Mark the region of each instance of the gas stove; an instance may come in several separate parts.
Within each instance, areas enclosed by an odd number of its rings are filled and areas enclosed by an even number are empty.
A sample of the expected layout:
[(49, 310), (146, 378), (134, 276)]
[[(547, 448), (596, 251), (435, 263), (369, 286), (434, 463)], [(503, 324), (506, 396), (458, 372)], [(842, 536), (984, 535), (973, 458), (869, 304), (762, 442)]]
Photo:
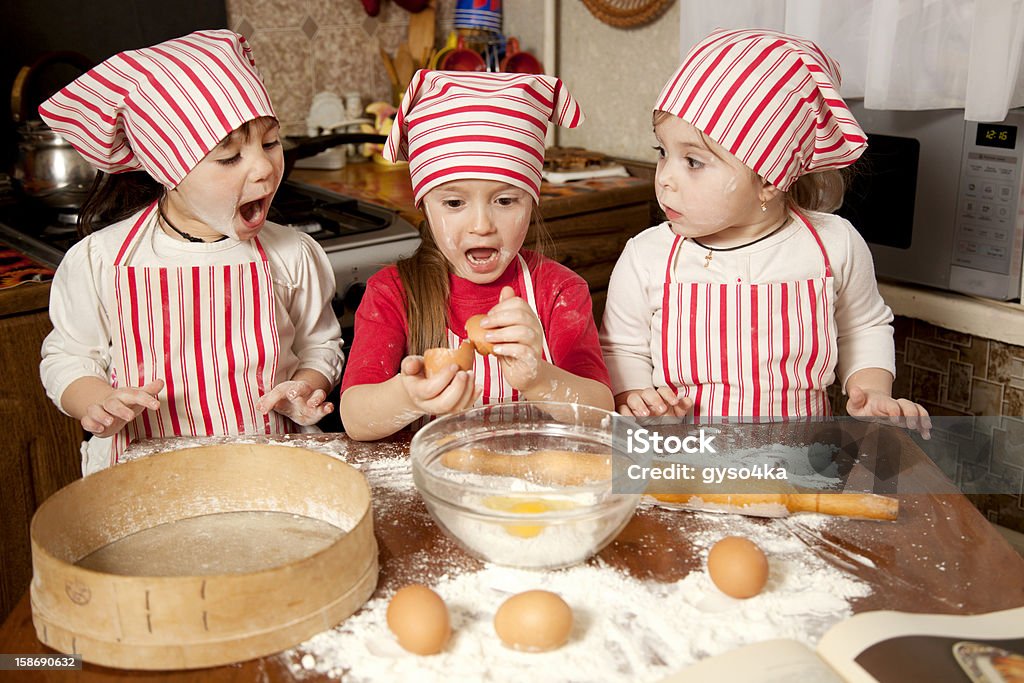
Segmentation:
[[(337, 289), (333, 306), (344, 328), (349, 328), (368, 277), (385, 265), (412, 253), (419, 244), (419, 231), (394, 210), (302, 183), (286, 180), (277, 192), (268, 217), (271, 221), (308, 233), (324, 248), (335, 274)], [(39, 204), (22, 200), (0, 181), (0, 240), (55, 268), (65, 253), (79, 238), (76, 227), (77, 215), (54, 210)]]
[(333, 306), (342, 324), (346, 340), (351, 339), (351, 327), (355, 310), (362, 297), (367, 279), (382, 267), (412, 253), (420, 243), (418, 230), (394, 210), (299, 182), (287, 181), (278, 189), (268, 217), (271, 221), (291, 226), (310, 235), (322, 246), (334, 271), (337, 291)]

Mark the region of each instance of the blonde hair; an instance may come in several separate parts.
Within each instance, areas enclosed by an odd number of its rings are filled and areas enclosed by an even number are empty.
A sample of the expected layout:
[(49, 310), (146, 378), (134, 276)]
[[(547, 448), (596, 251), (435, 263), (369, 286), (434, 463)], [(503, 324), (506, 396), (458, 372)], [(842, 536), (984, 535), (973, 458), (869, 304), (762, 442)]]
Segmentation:
[[(406, 355), (421, 355), (427, 348), (448, 347), (447, 332), (449, 326), (448, 311), (450, 292), (449, 276), (450, 264), (438, 247), (428, 223), (424, 221), (418, 225), (422, 243), (410, 257), (399, 260), (396, 264), (404, 292), (404, 307), (407, 328)], [(543, 254), (549, 250), (551, 240), (536, 202), (532, 208), (532, 225), (535, 239), (530, 249), (539, 254)]]
[[(787, 204), (795, 208), (830, 213), (838, 209), (842, 204), (846, 189), (854, 173), (851, 165), (839, 170), (831, 169), (803, 174), (796, 179), (788, 191), (783, 193)], [(720, 159), (727, 160), (719, 151), (728, 152), (701, 130), (697, 129), (698, 134), (710, 153)], [(655, 126), (674, 114), (656, 109), (652, 116), (652, 125)], [(743, 164), (751, 174), (757, 175), (755, 171)]]

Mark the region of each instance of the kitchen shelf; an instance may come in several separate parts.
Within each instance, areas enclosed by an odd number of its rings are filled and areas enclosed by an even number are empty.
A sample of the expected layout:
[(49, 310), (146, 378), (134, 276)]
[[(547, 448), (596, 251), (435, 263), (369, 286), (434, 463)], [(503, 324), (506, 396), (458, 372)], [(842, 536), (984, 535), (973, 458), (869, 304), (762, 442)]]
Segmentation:
[(879, 291), (894, 314), (924, 321), (945, 329), (1024, 347), (1024, 305), (1016, 302), (1003, 302), (935, 289), (879, 280)]

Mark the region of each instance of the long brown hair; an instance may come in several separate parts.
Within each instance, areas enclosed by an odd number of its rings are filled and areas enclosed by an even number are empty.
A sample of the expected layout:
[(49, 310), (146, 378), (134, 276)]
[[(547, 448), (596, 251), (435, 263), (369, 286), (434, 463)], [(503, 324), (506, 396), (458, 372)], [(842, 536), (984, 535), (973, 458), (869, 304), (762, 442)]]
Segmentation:
[(161, 197), (165, 188), (144, 171), (113, 174), (98, 172), (88, 195), (79, 212), (78, 232), (80, 236), (84, 236), (110, 224), (128, 217)]
[[(450, 270), (449, 262), (437, 246), (428, 223), (424, 221), (418, 225), (422, 243), (410, 257), (399, 260), (396, 264), (404, 292), (404, 306), (407, 326), (406, 355), (420, 355), (428, 348), (447, 347), (448, 311), (450, 292), (449, 274)], [(534, 238), (531, 249), (539, 255), (550, 251), (551, 239), (536, 203), (533, 204), (531, 230)]]

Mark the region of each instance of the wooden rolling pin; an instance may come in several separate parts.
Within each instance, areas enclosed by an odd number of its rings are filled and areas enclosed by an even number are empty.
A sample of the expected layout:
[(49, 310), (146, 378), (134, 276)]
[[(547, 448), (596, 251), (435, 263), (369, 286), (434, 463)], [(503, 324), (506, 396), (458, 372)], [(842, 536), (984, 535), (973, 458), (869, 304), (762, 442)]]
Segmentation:
[[(894, 520), (898, 517), (899, 503), (896, 499), (868, 493), (759, 493), (727, 494), (694, 491), (686, 493), (651, 493), (647, 495), (664, 504), (699, 509), (712, 509), (721, 511), (726, 507), (741, 513), (765, 516), (756, 506), (780, 506), (790, 513), (801, 512), (815, 512), (828, 515), (879, 520)], [(611, 478), (611, 455), (586, 453), (557, 450), (540, 450), (527, 454), (514, 454), (491, 451), (487, 449), (455, 449), (442, 455), (441, 464), (451, 469), (479, 474), (518, 477), (535, 483), (572, 486)]]
[(451, 469), (479, 474), (516, 477), (540, 484), (575, 486), (590, 482), (608, 480), (612, 475), (609, 455), (555, 450), (540, 450), (527, 454), (510, 454), (475, 448), (451, 450), (442, 455), (441, 463)]
[(869, 493), (809, 493), (733, 494), (694, 493), (678, 494), (657, 493), (648, 495), (662, 503), (697, 509), (728, 509), (743, 513), (756, 511), (749, 509), (761, 505), (782, 505), (789, 513), (804, 512), (815, 512), (827, 515), (878, 520), (894, 520), (898, 517), (899, 503), (896, 499)]

